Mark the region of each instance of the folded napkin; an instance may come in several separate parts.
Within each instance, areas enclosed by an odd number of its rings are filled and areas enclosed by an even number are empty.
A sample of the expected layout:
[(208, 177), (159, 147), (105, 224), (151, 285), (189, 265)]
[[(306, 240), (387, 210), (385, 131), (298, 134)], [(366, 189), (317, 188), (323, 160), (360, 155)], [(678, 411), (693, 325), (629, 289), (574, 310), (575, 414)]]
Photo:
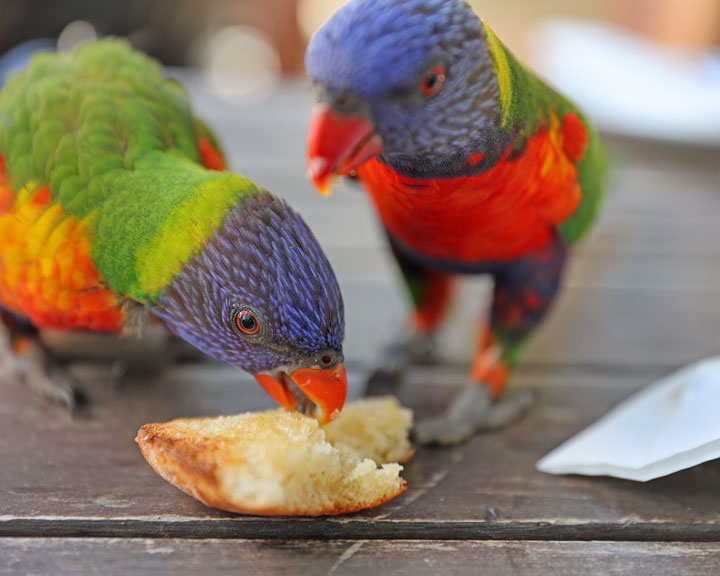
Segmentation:
[(604, 475), (639, 481), (647, 481), (720, 457), (720, 356), (703, 360), (681, 369), (642, 390), (616, 407), (595, 423), (548, 454), (537, 463), (537, 470), (552, 474)]

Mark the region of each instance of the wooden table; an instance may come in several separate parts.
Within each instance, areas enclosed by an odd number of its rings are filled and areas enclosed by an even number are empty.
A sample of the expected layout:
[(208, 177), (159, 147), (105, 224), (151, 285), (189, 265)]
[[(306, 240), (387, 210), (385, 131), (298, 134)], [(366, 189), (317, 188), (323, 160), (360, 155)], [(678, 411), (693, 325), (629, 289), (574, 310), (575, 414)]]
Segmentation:
[[(528, 418), (504, 431), (478, 436), (457, 448), (421, 448), (405, 470), (407, 493), (379, 509), (336, 518), (261, 518), (235, 515), (205, 507), (161, 480), (143, 460), (133, 440), (140, 424), (183, 416), (232, 413), (272, 406), (250, 376), (213, 364), (177, 365), (162, 375), (130, 379), (123, 390), (112, 391), (107, 366), (87, 363), (73, 367), (93, 405), (75, 422), (59, 409), (43, 405), (15, 382), (0, 382), (0, 574), (51, 573), (152, 574), (214, 573), (279, 574), (715, 574), (720, 571), (720, 460), (645, 484), (610, 479), (547, 476), (534, 470), (535, 462), (560, 442), (585, 427), (630, 393), (685, 363), (718, 352), (720, 332), (720, 172), (709, 153), (675, 154), (615, 147), (620, 157), (602, 221), (574, 258), (561, 303), (531, 345), (514, 383), (537, 388), (539, 400)], [(216, 127), (235, 168), (288, 200), (305, 216), (329, 254), (344, 292), (347, 310), (346, 354), (352, 395), (360, 395), (365, 376), (403, 318), (405, 306), (397, 277), (364, 194), (347, 184), (326, 200), (313, 192), (304, 177), (303, 150), (310, 100), (301, 84), (286, 84), (261, 103), (237, 109), (215, 100), (196, 82), (189, 82), (199, 111)], [(422, 417), (438, 412), (466, 375), (474, 324), (467, 309), (482, 314), (488, 283), (472, 279), (462, 291), (463, 313), (456, 312), (443, 338), (444, 367), (413, 371), (400, 395)]]

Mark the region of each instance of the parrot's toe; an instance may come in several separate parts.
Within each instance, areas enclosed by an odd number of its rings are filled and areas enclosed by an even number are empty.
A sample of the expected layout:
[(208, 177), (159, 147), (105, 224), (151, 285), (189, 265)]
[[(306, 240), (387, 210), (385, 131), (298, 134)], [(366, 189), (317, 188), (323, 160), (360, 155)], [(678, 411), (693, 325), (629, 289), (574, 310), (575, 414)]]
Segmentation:
[(421, 444), (452, 445), (465, 441), (477, 432), (499, 429), (521, 418), (533, 404), (535, 397), (534, 391), (526, 389), (510, 392), (493, 402), (488, 387), (471, 383), (462, 389), (453, 399), (447, 410), (440, 417), (417, 423), (413, 431), (414, 439)]
[(536, 398), (536, 392), (528, 388), (521, 389), (509, 392), (493, 403), (487, 413), (484, 421), (478, 429), (478, 431), (487, 431), (500, 429), (520, 419), (527, 413), (534, 403)]
[(34, 393), (50, 402), (64, 406), (72, 416), (76, 416), (78, 408), (82, 403), (82, 395), (75, 389), (75, 381), (63, 370), (56, 367), (46, 370), (44, 366), (32, 365), (19, 373), (20, 378)]
[(29, 337), (20, 339), (13, 345), (7, 332), (4, 328), (0, 333), (0, 375), (8, 379), (12, 379), (26, 385), (35, 394), (46, 400), (66, 407), (70, 414), (74, 416), (77, 412), (79, 406), (84, 403), (84, 396), (76, 390), (76, 382), (65, 370), (52, 360), (42, 345), (34, 338)]
[(424, 445), (437, 445), (446, 446), (458, 444), (470, 438), (476, 432), (471, 422), (452, 422), (441, 418), (421, 422), (416, 425), (413, 430), (412, 436), (415, 441)]

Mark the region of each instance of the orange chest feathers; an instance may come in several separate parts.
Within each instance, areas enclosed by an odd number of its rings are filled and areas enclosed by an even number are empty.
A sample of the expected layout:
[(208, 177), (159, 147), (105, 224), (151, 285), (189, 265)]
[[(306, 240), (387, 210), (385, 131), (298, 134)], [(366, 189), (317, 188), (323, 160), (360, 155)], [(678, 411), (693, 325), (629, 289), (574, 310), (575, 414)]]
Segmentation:
[(57, 329), (87, 329), (103, 331), (117, 331), (122, 328), (124, 316), (119, 300), (102, 282), (91, 256), (91, 232), (88, 221), (80, 221), (64, 213), (60, 206), (51, 202), (49, 189), (31, 184), (16, 193), (10, 188), (10, 178), (3, 172), (2, 159), (0, 155), (0, 305), (27, 318), (37, 327)]
[[(11, 188), (11, 177), (5, 170), (3, 157), (0, 153), (0, 306), (26, 317), (37, 327), (61, 330), (88, 330), (116, 332), (122, 330), (125, 318), (121, 303), (122, 298), (108, 288), (95, 265), (92, 253), (93, 238), (91, 216), (79, 219), (65, 212), (61, 205), (52, 202), (49, 188), (31, 183), (17, 192)], [(199, 156), (207, 169), (225, 170), (225, 162), (219, 151), (208, 138), (201, 138), (198, 143)]]
[(523, 150), (514, 154), (509, 149), (493, 168), (479, 175), (455, 179), (417, 180), (398, 174), (374, 158), (359, 168), (358, 175), (367, 187), (385, 226), (394, 238), (424, 257), (444, 261), (468, 263), (509, 260), (542, 248), (553, 239), (555, 227), (570, 217), (580, 204), (582, 194), (578, 181), (577, 161), (582, 155), (587, 139), (585, 128), (575, 114), (568, 114), (561, 125), (556, 117), (552, 117), (549, 127), (527, 140)]

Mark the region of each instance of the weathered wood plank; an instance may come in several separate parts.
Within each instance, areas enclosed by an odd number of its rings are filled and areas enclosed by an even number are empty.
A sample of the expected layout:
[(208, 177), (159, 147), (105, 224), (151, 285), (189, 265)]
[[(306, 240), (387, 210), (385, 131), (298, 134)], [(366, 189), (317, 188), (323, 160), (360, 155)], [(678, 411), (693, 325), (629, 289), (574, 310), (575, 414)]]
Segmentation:
[[(271, 519), (244, 517), (209, 509), (162, 481), (144, 462), (132, 439), (140, 424), (180, 416), (234, 412), (271, 406), (257, 385), (248, 378), (228, 369), (177, 369), (155, 382), (134, 380), (119, 394), (107, 389), (107, 375), (87, 368), (78, 373), (94, 403), (88, 416), (72, 423), (63, 412), (40, 404), (18, 385), (7, 383), (0, 386), (0, 455), (4, 464), (0, 470), (0, 534), (7, 536), (139, 536), (279, 538), (405, 538), (498, 539), (720, 540), (720, 511), (713, 505), (720, 476), (719, 461), (646, 484), (607, 479), (547, 476), (534, 470), (534, 462), (562, 440), (584, 427), (637, 387), (650, 381), (656, 374), (620, 376), (558, 371), (535, 375), (526, 372), (518, 378), (520, 384), (539, 384), (540, 402), (525, 420), (501, 433), (481, 435), (461, 446), (448, 449), (422, 449), (407, 466), (408, 493), (378, 509), (336, 519)], [(404, 402), (416, 409), (420, 417), (439, 411), (463, 375), (434, 371), (413, 373), (412, 382), (401, 391)], [(353, 394), (358, 393), (357, 375), (352, 374)]]
[(125, 575), (134, 574), (178, 575), (201, 572), (209, 576), (240, 570), (242, 574), (350, 574), (355, 575), (386, 574), (414, 576), (443, 574), (464, 575), (533, 575), (574, 576), (578, 574), (600, 574), (611, 576), (647, 574), (662, 576), (714, 574), (720, 565), (720, 547), (705, 543), (516, 542), (452, 542), (403, 540), (390, 542), (363, 541), (271, 541), (226, 540), (22, 539), (0, 539), (0, 555), (3, 559), (0, 574), (6, 576), (32, 573)]
[(718, 353), (717, 336), (720, 331), (720, 310), (717, 306), (717, 293), (698, 291), (661, 291), (622, 289), (578, 288), (567, 290), (548, 319), (528, 348), (525, 359), (530, 362), (574, 364), (651, 365), (674, 367)]
[[(385, 558), (391, 568), (420, 575), (426, 568), (418, 562), (429, 543), (364, 543), (362, 539), (682, 540), (720, 542), (720, 513), (715, 505), (720, 473), (719, 461), (643, 485), (619, 480), (545, 476), (533, 470), (535, 461), (559, 442), (583, 428), (632, 391), (678, 365), (717, 352), (720, 314), (716, 304), (720, 289), (720, 196), (717, 192), (719, 167), (667, 162), (658, 170), (652, 165), (618, 170), (602, 219), (573, 262), (563, 299), (530, 347), (516, 381), (540, 389), (540, 401), (527, 419), (503, 432), (478, 436), (463, 446), (449, 449), (421, 449), (406, 470), (409, 492), (379, 509), (337, 519), (269, 519), (238, 516), (207, 508), (164, 483), (144, 462), (132, 439), (141, 423), (183, 416), (239, 412), (273, 405), (249, 376), (217, 367), (180, 366), (161, 378), (132, 378), (123, 392), (109, 391), (107, 371), (85, 368), (78, 373), (94, 403), (83, 418), (72, 423), (62, 411), (43, 405), (14, 383), (0, 381), (0, 536), (101, 536), (280, 539), (289, 538), (348, 538), (356, 543), (323, 543), (328, 555), (319, 561), (312, 543), (219, 542), (212, 553), (205, 543), (178, 542), (172, 553), (195, 549), (201, 557), (283, 568), (309, 548), (308, 565), (331, 569), (348, 550), (359, 549), (342, 564), (364, 574), (374, 559)], [(287, 198), (302, 212), (330, 254), (345, 295), (348, 332), (345, 349), (355, 395), (382, 348), (402, 322), (405, 301), (367, 197), (349, 182), (330, 200), (318, 197), (304, 178), (303, 154), (310, 97), (297, 83), (272, 95), (267, 101), (242, 110), (219, 103), (195, 84), (199, 110), (218, 130), (236, 168)], [(558, 561), (554, 574), (573, 573), (599, 563), (606, 573), (638, 573), (648, 566), (648, 551), (659, 555), (670, 573), (688, 573), (718, 559), (711, 547), (677, 545), (517, 543), (448, 543), (428, 557), (432, 569), (457, 565), (457, 573), (497, 570), (521, 574)], [(422, 416), (436, 413), (465, 376), (462, 370), (415, 369), (401, 397)], [(488, 283), (470, 282), (441, 344), (455, 368), (469, 363), (474, 314), (480, 315)], [(46, 542), (51, 557), (68, 545), (82, 561), (82, 548), (112, 562), (107, 541), (0, 540), (0, 556), (17, 541), (29, 556)], [(134, 544), (118, 541), (117, 571), (132, 571), (121, 563), (141, 556)], [(281, 557), (266, 557), (256, 551), (287, 550)], [(93, 571), (91, 564), (68, 564), (69, 569)], [(446, 547), (459, 545), (460, 555)]]
[[(719, 294), (717, 290), (699, 289), (650, 290), (637, 285), (575, 285), (564, 290), (553, 311), (531, 340), (523, 359), (527, 363), (597, 366), (661, 366), (668, 369), (718, 353), (717, 336), (720, 332), (720, 308), (716, 305)], [(385, 281), (346, 280), (341, 277), (340, 282), (346, 304), (346, 357), (365, 366), (374, 366), (381, 352), (403, 325), (407, 304), (402, 287), (390, 278)], [(452, 362), (469, 365), (480, 319), (487, 313), (487, 297), (478, 286), (470, 286), (455, 306), (441, 337), (443, 356)]]

